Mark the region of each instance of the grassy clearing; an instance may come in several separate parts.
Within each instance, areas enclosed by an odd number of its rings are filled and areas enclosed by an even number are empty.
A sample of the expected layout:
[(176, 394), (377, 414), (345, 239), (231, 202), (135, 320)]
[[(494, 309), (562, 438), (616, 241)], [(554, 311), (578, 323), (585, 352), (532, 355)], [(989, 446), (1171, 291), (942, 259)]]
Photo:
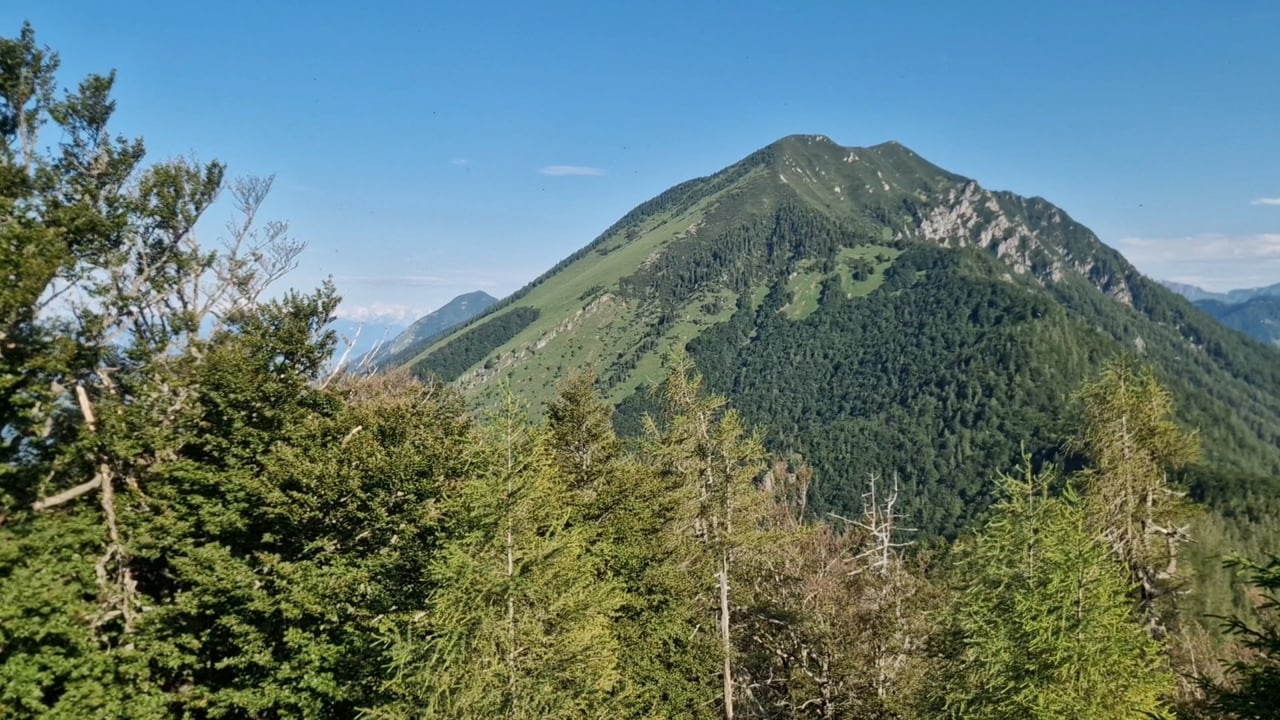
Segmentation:
[[(865, 297), (884, 283), (885, 272), (901, 251), (891, 247), (876, 245), (864, 245), (851, 248), (843, 248), (837, 254), (835, 276), (839, 278), (841, 287), (848, 298)], [(797, 272), (787, 280), (787, 291), (792, 299), (781, 310), (790, 320), (801, 321), (818, 309), (823, 284), (833, 276), (813, 269), (817, 261), (807, 260), (800, 263)], [(860, 279), (855, 278), (855, 269), (858, 265), (870, 270)]]
[[(840, 278), (841, 286), (848, 298), (866, 297), (883, 284), (886, 271), (902, 251), (891, 247), (875, 245), (865, 245), (852, 248), (844, 248), (837, 254), (837, 272)], [(853, 276), (853, 266), (859, 261), (865, 261), (872, 264), (873, 270), (867, 278), (857, 281)]]
[(787, 280), (787, 290), (791, 298), (790, 302), (780, 310), (789, 318), (793, 320), (802, 320), (817, 309), (822, 284), (829, 276), (811, 268), (817, 263), (813, 260), (806, 260), (799, 263), (797, 272)]
[[(656, 348), (640, 357), (635, 368), (628, 376), (627, 380), (610, 389), (608, 396), (609, 401), (616, 403), (631, 395), (642, 383), (655, 384), (663, 379), (662, 357), (670, 350), (681, 347), (711, 326), (728, 320), (733, 314), (737, 300), (736, 294), (729, 290), (723, 290), (713, 293), (699, 293), (682, 309), (680, 318), (676, 320), (660, 340)], [(707, 304), (716, 305), (715, 312), (706, 312)]]

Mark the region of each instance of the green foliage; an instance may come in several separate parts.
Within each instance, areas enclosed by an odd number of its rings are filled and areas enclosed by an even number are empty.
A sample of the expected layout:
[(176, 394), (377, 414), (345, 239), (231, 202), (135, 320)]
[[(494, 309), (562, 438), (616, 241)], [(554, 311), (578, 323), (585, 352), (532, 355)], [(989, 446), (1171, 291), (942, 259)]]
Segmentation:
[(737, 590), (737, 564), (744, 556), (766, 541), (767, 497), (755, 487), (754, 480), (763, 470), (764, 451), (757, 434), (747, 434), (734, 410), (725, 408), (725, 399), (702, 391), (702, 377), (696, 373), (686, 355), (677, 354), (670, 359), (670, 369), (662, 394), (664, 409), (661, 423), (648, 419), (646, 452), (657, 472), (683, 488), (692, 502), (686, 516), (688, 525), (676, 528), (687, 544), (686, 557), (696, 576), (702, 575), (702, 587), (717, 589), (715, 595), (698, 597), (708, 623), (714, 619), (718, 632), (722, 688), (718, 705), (727, 719), (734, 716), (737, 676), (737, 637), (742, 633), (733, 613), (745, 600)]
[(1234, 662), (1229, 667), (1227, 682), (1210, 688), (1209, 706), (1224, 717), (1257, 720), (1274, 717), (1280, 705), (1280, 559), (1273, 556), (1266, 565), (1236, 558), (1228, 565), (1239, 570), (1258, 595), (1258, 610), (1263, 619), (1261, 625), (1251, 625), (1238, 618), (1229, 618), (1226, 623), (1228, 632), (1239, 640), (1248, 653), (1246, 659)]
[(862, 300), (847, 300), (840, 291), (828, 294), (816, 312), (798, 324), (777, 313), (782, 297), (771, 294), (757, 310), (741, 307), (731, 320), (704, 333), (689, 348), (713, 389), (730, 394), (746, 419), (769, 428), (766, 443), (776, 451), (796, 452), (813, 465), (817, 481), (813, 490), (816, 509), (858, 514), (866, 475), (848, 466), (854, 458), (860, 467), (901, 474), (908, 523), (928, 536), (954, 534), (986, 506), (991, 488), (983, 478), (987, 468), (1007, 466), (1016, 460), (1020, 438), (1048, 455), (1061, 433), (1059, 422), (1066, 395), (1106, 347), (1103, 342), (1069, 320), (1049, 302), (1011, 283), (974, 276), (968, 265), (986, 268), (991, 260), (916, 245), (897, 258), (883, 287)]
[(949, 718), (1141, 718), (1164, 713), (1163, 699), (1173, 692), (1173, 677), (1161, 667), (1160, 648), (1132, 618), (1125, 570), (1090, 533), (1079, 504), (1071, 493), (1057, 499), (1045, 492), (1053, 477), (1033, 475), (1028, 461), (1023, 480), (1002, 478), (999, 498), (978, 533), (959, 544), (956, 571), (960, 579), (955, 610), (955, 659), (938, 700)]
[(375, 714), (388, 717), (523, 718), (575, 718), (604, 716), (618, 683), (617, 648), (609, 623), (620, 598), (615, 584), (603, 579), (586, 551), (586, 530), (570, 524), (569, 489), (557, 474), (546, 435), (531, 427), (512, 402), (481, 437), (473, 438), (468, 476), (450, 488), (443, 508), (447, 519), (441, 548), (427, 567), (434, 586), (424, 613), (400, 613), (391, 619), (393, 674), (386, 687), (394, 701)]
[[(454, 379), (509, 347), (512, 361), (536, 355), (529, 337), (588, 349), (537, 361), (552, 367), (583, 356), (607, 366), (601, 389), (590, 375), (571, 377), (537, 424), (508, 398), (503, 411), (473, 424), (455, 392), (401, 373), (361, 379), (329, 374), (336, 289), (264, 297), (302, 250), (280, 223), (255, 224), (271, 179), (226, 180), (223, 165), (181, 160), (143, 166), (143, 144), (110, 134), (112, 75), (92, 75), (55, 97), (56, 56), (27, 27), (0, 45), (0, 273), (12, 281), (0, 287), (0, 715), (7, 717), (269, 718), (430, 717), (911, 717), (921, 688), (937, 687), (935, 710), (967, 717), (1121, 718), (1160, 712), (1173, 684), (1158, 646), (1133, 620), (1126, 569), (1146, 590), (1175, 552), (1159, 542), (1183, 511), (1165, 483), (1169, 469), (1209, 508), (1197, 564), (1228, 542), (1256, 555), (1274, 531), (1280, 374), (1270, 350), (1225, 331), (1144, 279), (1048, 202), (981, 190), (895, 144), (844, 149), (819, 136), (790, 136), (718, 174), (681, 185), (630, 214), (589, 247), (429, 352), (414, 371)], [(1246, 565), (1265, 603), (1193, 593), (1195, 607), (1249, 610), (1230, 626), (1248, 653), (1214, 697), (1218, 710), (1252, 718), (1275, 693), (1277, 563)], [(893, 549), (895, 510), (862, 500), (862, 467), (902, 473), (904, 508), (929, 542), (958, 533), (995, 497), (987, 522), (956, 548), (954, 609), (938, 658), (922, 657), (942, 588)], [(1007, 467), (1025, 438), (1041, 464), (1085, 462), (1083, 502), (1047, 474), (988, 487), (990, 468)], [(1109, 355), (1137, 346), (1155, 370), (1112, 364), (1083, 393), (1080, 443), (1059, 455), (1070, 391)], [(238, 215), (221, 250), (202, 248), (191, 231), (224, 190)], [(694, 337), (693, 361), (678, 354), (658, 393), (631, 396), (616, 419), (597, 391), (620, 397), (656, 378), (659, 354)], [(759, 423), (773, 448), (803, 453), (819, 471), (778, 463), (766, 473)], [(1164, 385), (1179, 395), (1178, 420), (1201, 428), (1207, 462), (1196, 466)], [(840, 528), (812, 522), (818, 512), (871, 509)], [(997, 214), (1035, 232), (992, 239), (987, 232)], [(632, 444), (615, 435), (614, 423), (648, 431)], [(40, 150), (43, 126), (60, 135), (56, 151)], [(959, 202), (969, 214), (937, 216)]]
[[(6, 120), (0, 176), (0, 264), (25, 281), (0, 292), (0, 422), (5, 463), (0, 467), (0, 593), (6, 600), (0, 643), (0, 714), (16, 717), (136, 717), (351, 716), (368, 698), (382, 660), (371, 618), (422, 593), (415, 576), (431, 538), (436, 462), (456, 457), (460, 409), (454, 396), (410, 390), (394, 398), (363, 398), (364, 390), (327, 387), (321, 375), (334, 339), (325, 328), (338, 301), (332, 286), (261, 302), (263, 290), (290, 269), (301, 247), (280, 223), (252, 223), (271, 187), (269, 178), (230, 181), (230, 198), (241, 222), (230, 227), (224, 250), (210, 252), (196, 243), (191, 230), (225, 185), (223, 165), (176, 161), (142, 167), (142, 143), (112, 137), (106, 127), (114, 107), (111, 76), (90, 76), (63, 99), (51, 98), (52, 53), (37, 49), (28, 27), (18, 40), (0, 42), (0, 63), (4, 63)], [(58, 153), (36, 154), (35, 129), (49, 121), (63, 134)]]
[(618, 584), (623, 596), (612, 626), (617, 642), (622, 684), (617, 694), (627, 700), (617, 711), (619, 717), (702, 718), (715, 701), (714, 673), (718, 658), (713, 634), (709, 633), (703, 586), (688, 533), (692, 524), (693, 490), (681, 476), (657, 471), (656, 466), (626, 452), (613, 432), (610, 408), (597, 395), (593, 377), (577, 374), (563, 384), (558, 398), (549, 407), (547, 422), (559, 466), (575, 492), (572, 521), (591, 537), (587, 550), (602, 577)]
[[(973, 182), (939, 169), (898, 144), (843, 149), (822, 136), (789, 136), (713, 176), (689, 182), (638, 208), (590, 246), (539, 279), (519, 301), (543, 312), (518, 353), (468, 384), (478, 404), (495, 399), (487, 386), (504, 378), (539, 411), (548, 397), (539, 366), (597, 370), (605, 393), (619, 404), (618, 427), (634, 431), (647, 401), (632, 389), (660, 382), (656, 358), (686, 344), (711, 389), (730, 398), (748, 423), (769, 428), (766, 442), (774, 451), (804, 455), (816, 469), (815, 505), (820, 510), (855, 511), (863, 479), (847, 471), (850, 458), (885, 475), (895, 471), (908, 482), (911, 522), (929, 536), (954, 537), (990, 500), (989, 469), (1016, 463), (1019, 443), (1026, 440), (1038, 462), (1060, 458), (1071, 394), (1108, 357), (1137, 350), (1180, 401), (1177, 420), (1202, 432), (1206, 468), (1273, 476), (1280, 468), (1273, 428), (1280, 423), (1280, 372), (1270, 351), (1231, 332), (1139, 273), (1080, 224), (1043, 199), (986, 191)], [(692, 322), (708, 298), (736, 294), (739, 307), (732, 317)], [(852, 253), (871, 247), (887, 248), (885, 263), (849, 262)], [(576, 313), (607, 295), (614, 304), (587, 323)], [(534, 354), (532, 343), (563, 323), (562, 329)], [(499, 346), (491, 343), (488, 356), (475, 356), (471, 368), (493, 360)], [(804, 287), (795, 299), (784, 293), (788, 281)]]
[(1150, 369), (1137, 367), (1131, 358), (1123, 357), (1108, 362), (1096, 379), (1086, 384), (1080, 394), (1082, 416), (1074, 445), (1089, 465), (1081, 474), (1087, 519), (1116, 557), (1129, 568), (1131, 581), (1137, 586), (1141, 609), (1154, 631), (1162, 634), (1173, 620), (1172, 592), (1181, 585), (1177, 561), (1179, 548), (1189, 540), (1188, 525), (1192, 510), (1183, 493), (1168, 485), (1168, 473), (1197, 461), (1199, 452), (1196, 435), (1183, 432), (1173, 420), (1174, 398), (1160, 386)]
[(234, 471), (215, 474), (193, 467), (176, 475), (186, 481), (176, 489), (197, 504), (166, 515), (149, 559), (169, 581), (168, 601), (154, 615), (155, 632), (169, 649), (171, 685), (188, 685), (183, 704), (234, 716), (267, 711), (314, 717), (350, 716), (380, 689), (384, 661), (376, 630), (377, 617), (420, 599), (427, 589), (421, 571), (435, 547), (440, 477), (452, 474), (464, 436), (455, 401), (438, 389), (385, 380), (341, 387), (346, 402), (327, 414), (310, 414), (290, 422), (295, 431), (277, 433), (261, 466), (234, 461)]

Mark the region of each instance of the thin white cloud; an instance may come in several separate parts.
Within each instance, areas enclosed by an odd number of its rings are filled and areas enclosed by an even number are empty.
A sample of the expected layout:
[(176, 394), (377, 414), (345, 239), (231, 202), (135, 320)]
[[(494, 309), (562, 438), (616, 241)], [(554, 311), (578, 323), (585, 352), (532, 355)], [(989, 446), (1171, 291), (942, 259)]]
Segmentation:
[(376, 302), (365, 305), (349, 305), (345, 302), (340, 304), (335, 313), (337, 317), (357, 322), (372, 322), (392, 324), (407, 323), (426, 313), (423, 309), (405, 304)]
[(466, 158), (455, 158), (450, 161), (450, 164), (457, 166), (466, 166), (470, 164), (470, 161)]
[(1262, 286), (1280, 282), (1280, 233), (1266, 233), (1235, 235), (1213, 233), (1190, 236), (1158, 238), (1131, 237), (1119, 239), (1112, 244), (1141, 271), (1152, 277), (1194, 284), (1209, 290), (1222, 291), (1238, 288)]
[(1280, 197), (1259, 197), (1250, 202), (1251, 205), (1262, 206), (1280, 206)]
[(541, 168), (537, 172), (540, 174), (550, 176), (602, 176), (606, 174), (606, 169), (586, 166), (562, 165), (553, 165)]

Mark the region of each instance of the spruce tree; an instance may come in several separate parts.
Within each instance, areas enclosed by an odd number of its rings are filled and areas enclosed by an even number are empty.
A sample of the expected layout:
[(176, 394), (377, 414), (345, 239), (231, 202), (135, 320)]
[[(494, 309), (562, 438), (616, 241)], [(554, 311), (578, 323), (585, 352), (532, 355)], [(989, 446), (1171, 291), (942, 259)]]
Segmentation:
[(660, 472), (642, 457), (625, 452), (614, 432), (610, 407), (597, 395), (591, 375), (575, 375), (566, 381), (548, 411), (547, 424), (558, 465), (572, 488), (572, 520), (591, 540), (586, 550), (604, 580), (616, 582), (623, 595), (612, 628), (618, 643), (620, 678), (618, 717), (702, 718), (715, 701), (716, 687), (708, 679), (708, 668), (715, 668), (717, 653), (713, 636), (705, 631), (704, 609), (698, 602), (702, 577), (695, 571), (688, 534), (694, 510), (692, 490), (681, 476)]
[(938, 694), (941, 710), (950, 718), (1076, 718), (1082, 720), (1136, 719), (1166, 714), (1164, 701), (1174, 690), (1172, 676), (1162, 668), (1161, 649), (1132, 618), (1126, 571), (1089, 529), (1074, 493), (1058, 498), (1047, 495), (1053, 476), (1033, 474), (1028, 460), (1023, 479), (1001, 478), (1000, 496), (980, 530), (957, 548), (957, 572), (960, 579), (954, 616), (957, 646), (943, 691)]
[(474, 439), (467, 474), (451, 483), (442, 502), (445, 537), (427, 570), (434, 589), (418, 613), (397, 615), (392, 624), (392, 675), (386, 686), (392, 700), (374, 713), (382, 717), (508, 718), (516, 719), (609, 717), (611, 699), (619, 684), (617, 647), (609, 624), (619, 604), (619, 593), (613, 582), (603, 581), (586, 550), (586, 533), (570, 524), (569, 494), (564, 477), (559, 477), (549, 441), (508, 396), (505, 406)]

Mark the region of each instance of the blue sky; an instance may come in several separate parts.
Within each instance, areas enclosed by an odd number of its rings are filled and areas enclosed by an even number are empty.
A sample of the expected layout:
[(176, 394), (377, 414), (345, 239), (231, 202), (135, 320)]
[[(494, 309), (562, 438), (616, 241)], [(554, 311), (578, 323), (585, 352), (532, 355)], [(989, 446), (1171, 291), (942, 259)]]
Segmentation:
[(12, 37), (26, 18), (62, 57), (64, 86), (90, 71), (119, 70), (117, 132), (143, 136), (156, 159), (191, 153), (228, 162), (234, 174), (277, 174), (267, 214), (285, 220), (309, 247), (290, 284), (306, 287), (332, 274), (346, 298), (344, 312), (418, 314), (472, 288), (507, 294), (590, 240), (627, 210), (681, 180), (710, 173), (788, 133), (820, 133), (848, 146), (900, 140), (933, 162), (992, 187), (1048, 197), (1152, 274), (1220, 289), (1280, 282), (1280, 54), (1274, 50), (1280, 2), (750, 2), (376, 2), (178, 2), (41, 0), (0, 7), (0, 30)]

